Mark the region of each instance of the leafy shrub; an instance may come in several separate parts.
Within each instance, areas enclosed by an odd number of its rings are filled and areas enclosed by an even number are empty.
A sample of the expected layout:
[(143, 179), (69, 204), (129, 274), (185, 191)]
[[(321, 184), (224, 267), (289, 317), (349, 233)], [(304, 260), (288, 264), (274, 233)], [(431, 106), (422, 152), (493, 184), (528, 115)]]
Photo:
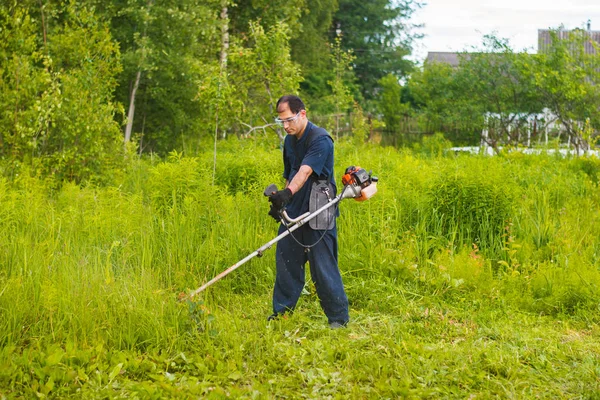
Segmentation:
[[(270, 140), (242, 141), (235, 138), (219, 144), (215, 174), (215, 185), (226, 188), (228, 193), (232, 194), (241, 193), (245, 194), (254, 193), (261, 193), (269, 184), (276, 183), (280, 188), (283, 183), (283, 160), (281, 151), (277, 149), (269, 149)], [(207, 169), (213, 169), (213, 159), (204, 161)]]
[(258, 185), (262, 178), (263, 173), (261, 165), (257, 163), (248, 163), (247, 159), (242, 159), (238, 157), (229, 156), (225, 166), (218, 167), (216, 171), (216, 182), (221, 186), (226, 187), (230, 194), (234, 194), (238, 192), (247, 193), (252, 188)]
[(4, 111), (0, 116), (0, 155), (33, 167), (35, 171), (54, 178), (60, 182), (64, 180), (106, 182), (112, 180), (111, 172), (123, 167), (123, 155), (122, 135), (115, 117), (123, 109), (111, 99), (117, 84), (116, 76), (121, 70), (118, 44), (113, 41), (107, 29), (90, 10), (71, 2), (66, 8), (62, 25), (48, 32), (47, 48), (41, 49), (41, 41), (35, 39), (36, 32), (35, 21), (21, 5), (0, 10), (0, 57), (16, 61), (0, 64), (0, 74), (3, 78), (3, 88), (0, 92), (0, 106)]
[(415, 151), (426, 156), (431, 157), (440, 157), (444, 155), (446, 150), (452, 147), (452, 142), (444, 137), (442, 133), (438, 132), (431, 136), (427, 135), (423, 136), (420, 143), (416, 143), (413, 147)]
[(170, 154), (166, 162), (161, 163), (150, 169), (149, 194), (153, 204), (158, 209), (170, 209), (181, 203), (186, 194), (196, 191), (204, 183), (200, 175), (197, 158), (185, 157), (175, 151)]
[(600, 176), (600, 159), (593, 157), (576, 157), (570, 161), (569, 166), (573, 171), (578, 172), (582, 172), (586, 174), (590, 179), (593, 183), (597, 184)]
[(481, 174), (463, 172), (450, 176), (443, 174), (433, 184), (428, 190), (430, 199), (429, 232), (436, 235), (442, 235), (456, 245), (469, 245), (474, 242), (482, 249), (500, 249), (502, 245), (502, 237), (506, 225), (512, 214), (512, 194), (506, 184), (489, 176)]
[(562, 313), (572, 314), (578, 311), (584, 310), (596, 311), (600, 300), (600, 274), (595, 267), (587, 265), (574, 257), (569, 263), (547, 262), (540, 264), (532, 275), (530, 285), (530, 296), (520, 296), (520, 301), (525, 307), (537, 312), (541, 312), (552, 315)]

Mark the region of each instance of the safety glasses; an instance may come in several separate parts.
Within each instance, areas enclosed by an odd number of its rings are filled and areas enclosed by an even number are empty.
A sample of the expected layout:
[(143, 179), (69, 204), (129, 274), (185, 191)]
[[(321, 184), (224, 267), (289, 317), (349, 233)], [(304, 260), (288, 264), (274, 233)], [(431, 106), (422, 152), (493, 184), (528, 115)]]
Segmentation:
[(279, 125), (282, 126), (286, 123), (291, 123), (297, 120), (301, 112), (301, 111), (294, 116), (289, 118), (283, 119), (282, 119), (278, 117), (275, 118), (275, 122)]

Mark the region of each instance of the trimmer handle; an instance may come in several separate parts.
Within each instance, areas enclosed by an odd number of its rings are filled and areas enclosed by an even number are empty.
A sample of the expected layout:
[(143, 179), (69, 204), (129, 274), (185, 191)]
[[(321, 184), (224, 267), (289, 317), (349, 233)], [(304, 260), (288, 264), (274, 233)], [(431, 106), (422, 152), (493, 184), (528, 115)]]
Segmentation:
[(278, 191), (276, 184), (270, 184), (265, 190), (263, 194), (268, 197), (272, 195), (274, 193)]

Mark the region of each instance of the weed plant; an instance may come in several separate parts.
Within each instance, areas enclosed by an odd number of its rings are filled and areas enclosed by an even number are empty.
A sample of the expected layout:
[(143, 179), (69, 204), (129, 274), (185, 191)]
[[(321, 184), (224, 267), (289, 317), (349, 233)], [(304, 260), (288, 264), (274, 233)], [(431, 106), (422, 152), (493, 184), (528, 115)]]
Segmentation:
[(293, 317), (267, 323), (274, 273), (274, 250), (265, 252), (191, 301), (185, 295), (276, 236), (276, 224), (267, 216), (268, 203), (262, 193), (269, 183), (283, 184), (280, 147), (271, 141), (231, 139), (219, 142), (216, 166), (211, 151), (190, 156), (174, 153), (164, 160), (149, 158), (134, 160), (112, 185), (100, 187), (53, 182), (21, 173), (12, 179), (0, 178), (0, 398), (68, 397), (195, 398), (302, 398), (594, 398), (600, 393), (598, 333), (600, 228), (598, 180), (600, 163), (596, 158), (562, 158), (551, 155), (453, 156), (436, 150), (425, 155), (371, 144), (359, 148), (340, 139), (336, 144), (336, 179), (348, 165), (359, 165), (379, 176), (378, 194), (366, 203), (343, 200), (338, 221), (340, 265), (351, 305), (350, 328), (330, 331), (310, 283)]

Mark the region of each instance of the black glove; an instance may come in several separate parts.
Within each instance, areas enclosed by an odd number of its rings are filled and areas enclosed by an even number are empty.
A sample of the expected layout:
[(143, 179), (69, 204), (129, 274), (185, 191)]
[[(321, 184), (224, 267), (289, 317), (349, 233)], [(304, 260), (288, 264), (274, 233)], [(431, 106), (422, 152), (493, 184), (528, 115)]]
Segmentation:
[(280, 222), (281, 218), (279, 211), (274, 205), (271, 205), (268, 215), (272, 217), (276, 222)]
[(281, 210), (285, 205), (289, 203), (293, 195), (290, 189), (286, 187), (286, 189), (276, 192), (269, 196), (269, 200), (272, 204), (272, 208), (275, 207), (276, 211)]

